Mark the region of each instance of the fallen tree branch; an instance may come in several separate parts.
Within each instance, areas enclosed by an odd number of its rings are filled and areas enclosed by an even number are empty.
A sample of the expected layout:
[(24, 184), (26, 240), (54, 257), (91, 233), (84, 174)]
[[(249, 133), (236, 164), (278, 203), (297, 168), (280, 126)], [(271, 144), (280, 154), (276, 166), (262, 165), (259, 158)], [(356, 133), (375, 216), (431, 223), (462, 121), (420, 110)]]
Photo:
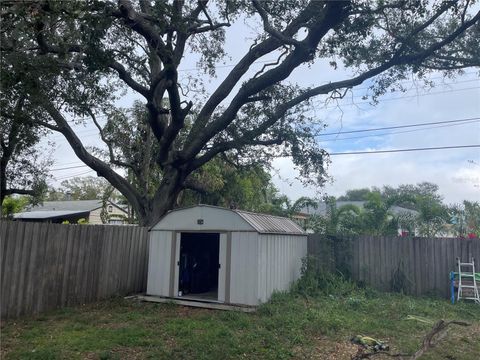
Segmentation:
[(445, 322), (444, 320), (440, 320), (435, 324), (430, 332), (425, 337), (422, 343), (422, 347), (416, 352), (411, 356), (410, 360), (415, 360), (417, 359), (430, 349), (436, 346), (446, 335), (447, 328), (452, 324), (462, 326), (470, 326), (470, 324), (465, 322), (459, 321), (453, 321)]

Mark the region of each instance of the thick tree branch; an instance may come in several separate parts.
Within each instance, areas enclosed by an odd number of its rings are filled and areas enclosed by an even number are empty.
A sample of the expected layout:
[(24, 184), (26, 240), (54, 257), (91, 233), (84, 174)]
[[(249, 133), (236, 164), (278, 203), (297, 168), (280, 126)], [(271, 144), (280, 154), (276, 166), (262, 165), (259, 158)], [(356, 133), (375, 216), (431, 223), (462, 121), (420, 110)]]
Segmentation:
[(111, 61), (108, 65), (109, 67), (117, 72), (121, 80), (122, 80), (131, 88), (143, 96), (148, 99), (150, 92), (148, 88), (140, 84), (134, 80), (131, 76), (131, 75), (125, 68), (122, 64), (116, 61)]
[(270, 66), (274, 66), (279, 64), (283, 57), (287, 55), (290, 50), (289, 47), (285, 46), (284, 48), (285, 48), (283, 52), (280, 54), (275, 62), (272, 62), (264, 64), (260, 70), (253, 76), (253, 78), (257, 78), (259, 75), (263, 74), (265, 69)]
[[(206, 8), (206, 4), (208, 3), (208, 0), (199, 0), (198, 3), (198, 7), (204, 14), (207, 19), (208, 26), (198, 27), (200, 26), (193, 26), (189, 27), (188, 32), (188, 33), (193, 34), (197, 34), (210, 31), (214, 31), (222, 27), (228, 27), (231, 25), (229, 22), (223, 23), (219, 23), (215, 24), (212, 20)], [(198, 13), (196, 16), (200, 15)]]
[(422, 51), (420, 51), (415, 54), (411, 54), (403, 56), (399, 58), (399, 63), (406, 63), (404, 64), (419, 62), (417, 61), (423, 60), (433, 55), (437, 51), (447, 45), (451, 43), (456, 39), (468, 29), (477, 24), (480, 20), (480, 11), (471, 19), (461, 24), (456, 30), (452, 32), (446, 37), (442, 40), (432, 44), (429, 47)]
[[(276, 38), (271, 37), (250, 48), (250, 49), (231, 71), (224, 80), (209, 98), (199, 113), (193, 128), (190, 134), (187, 142), (191, 142), (196, 138), (196, 134), (202, 130), (210, 119), (211, 115), (220, 103), (230, 94), (241, 78), (248, 70), (251, 65), (257, 60), (284, 45)], [(311, 1), (305, 8), (286, 28), (282, 33), (286, 36), (293, 36), (317, 11), (316, 9), (318, 4), (316, 1)]]
[[(36, 38), (40, 48), (43, 53), (51, 53), (61, 55), (68, 53), (82, 53), (86, 50), (82, 45), (70, 44), (62, 47), (50, 44), (48, 44), (44, 37), (45, 25), (43, 22), (37, 22), (37, 34)], [(132, 78), (130, 73), (125, 68), (122, 64), (117, 61), (113, 60), (108, 63), (108, 67), (116, 71), (121, 79), (130, 87), (144, 97), (148, 97), (149, 89), (143, 86)], [(80, 70), (81, 65), (77, 62), (68, 62), (62, 61), (58, 65), (74, 70)]]
[(42, 94), (37, 93), (39, 104), (52, 118), (61, 132), (69, 143), (72, 148), (79, 159), (92, 169), (96, 171), (98, 175), (103, 177), (108, 181), (126, 197), (130, 203), (137, 211), (141, 211), (143, 208), (143, 204), (141, 204), (140, 196), (131, 184), (121, 176), (114, 171), (107, 163), (89, 153), (61, 113), (56, 108), (48, 98)]
[(185, 180), (183, 188), (186, 189), (192, 190), (198, 193), (200, 193), (206, 195), (212, 192), (203, 184), (197, 181), (196, 181), (190, 177), (189, 177)]
[(427, 28), (431, 25), (443, 14), (451, 7), (451, 3), (447, 2), (446, 2), (435, 12), (436, 13), (432, 16), (426, 21), (418, 26), (410, 32), (406, 38), (404, 38), (400, 37), (400, 41), (402, 42), (402, 46), (403, 46), (407, 45), (410, 41), (412, 39), (421, 32)]
[(252, 0), (252, 4), (255, 8), (259, 14), (262, 19), (264, 26), (265, 31), (285, 44), (297, 46), (303, 46), (303, 42), (296, 40), (292, 37), (284, 35), (283, 33), (277, 30), (271, 25), (269, 21), (267, 12), (263, 9), (258, 0)]
[(309, 35), (302, 41), (302, 45), (295, 48), (280, 65), (257, 78), (251, 79), (242, 86), (225, 111), (217, 119), (206, 126), (202, 129), (197, 129), (197, 123), (194, 127), (195, 131), (195, 137), (187, 146), (182, 155), (185, 158), (191, 158), (196, 156), (200, 152), (203, 147), (213, 136), (227, 127), (235, 117), (240, 108), (245, 104), (249, 97), (287, 78), (293, 70), (303, 63), (311, 59), (314, 54), (319, 42), (329, 30), (342, 21), (348, 15), (346, 3), (340, 2), (330, 2), (315, 12), (317, 16), (316, 22), (310, 27)]
[(135, 70), (136, 71), (141, 75), (143, 79), (147, 82), (152, 78), (150, 70), (143, 61), (139, 61), (131, 56), (127, 53), (122, 51), (116, 50), (114, 50), (114, 53), (119, 54), (117, 55), (124, 58), (126, 62), (130, 63)]
[(97, 128), (99, 131), (100, 137), (102, 141), (106, 144), (109, 152), (110, 162), (111, 163), (115, 165), (123, 167), (127, 167), (135, 171), (135, 169), (133, 165), (116, 159), (113, 149), (111, 141), (108, 140), (105, 135), (103, 129), (98, 122), (94, 113), (89, 109), (88, 112), (94, 124)]
[(112, 15), (123, 19), (128, 26), (133, 30), (143, 36), (158, 54), (162, 60), (169, 57), (168, 51), (162, 38), (156, 29), (152, 27), (142, 14), (138, 13), (134, 10), (133, 6), (129, 0), (119, 0), (118, 5), (120, 12), (113, 12)]
[(254, 131), (256, 132), (246, 133), (240, 137), (235, 140), (230, 141), (217, 144), (211, 149), (201, 156), (195, 159), (191, 164), (191, 168), (194, 169), (198, 168), (205, 164), (212, 159), (217, 155), (233, 149), (239, 149), (247, 145), (250, 146), (262, 146), (281, 145), (284, 141), (283, 137), (276, 137), (278, 138), (264, 140), (251, 138), (259, 132)]
[(190, 102), (183, 110), (181, 106), (182, 103), (178, 86), (177, 85), (177, 72), (175, 71), (169, 75), (173, 76), (167, 89), (170, 105), (170, 115), (171, 113), (170, 121), (164, 132), (163, 136), (159, 140), (159, 156), (158, 163), (162, 166), (166, 162), (175, 139), (180, 131), (184, 127), (185, 119), (193, 104)]
[(54, 131), (60, 132), (61, 130), (61, 128), (59, 127), (44, 121), (36, 120), (36, 123), (39, 125)]
[(206, 32), (218, 30), (218, 29), (224, 27), (228, 27), (232, 25), (229, 23), (216, 23), (216, 24), (200, 27), (196, 27), (190, 28), (188, 32), (191, 34), (198, 34)]

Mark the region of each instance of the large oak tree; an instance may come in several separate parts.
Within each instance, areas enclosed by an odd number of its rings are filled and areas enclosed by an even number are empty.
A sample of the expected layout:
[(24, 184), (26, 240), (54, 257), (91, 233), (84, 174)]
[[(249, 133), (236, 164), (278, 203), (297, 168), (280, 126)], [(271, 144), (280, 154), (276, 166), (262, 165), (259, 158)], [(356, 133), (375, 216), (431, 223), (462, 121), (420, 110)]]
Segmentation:
[[(79, 158), (121, 192), (133, 206), (142, 224), (151, 224), (173, 207), (178, 194), (187, 184), (192, 173), (220, 154), (245, 162), (285, 155), (291, 156), (305, 179), (322, 181), (328, 156), (317, 144), (314, 136), (321, 128), (307, 116), (313, 98), (320, 96), (341, 97), (350, 89), (369, 80), (374, 99), (413, 73), (422, 78), (432, 71), (443, 71), (449, 74), (480, 64), (480, 16), (473, 1), (421, 1), (391, 0), (320, 1), (316, 0), (280, 1), (235, 0), (229, 1), (180, 1), (122, 0), (116, 1), (54, 1), (2, 2), (2, 71), (8, 71), (48, 118), (41, 125), (63, 134)], [(109, 150), (106, 158), (87, 149), (71, 126), (71, 116), (96, 118), (101, 114), (115, 114), (114, 99), (123, 88), (142, 97), (147, 111), (147, 122), (155, 143), (155, 166), (158, 171), (158, 185), (152, 193), (141, 192), (129, 178), (114, 170), (121, 168), (136, 173), (143, 164), (122, 161), (121, 155), (112, 150), (108, 138), (101, 136)], [(200, 56), (199, 65), (205, 69), (205, 77), (214, 76), (216, 65), (224, 56), (225, 29), (237, 21), (258, 21), (258, 35), (214, 91), (192, 96), (190, 90), (199, 90), (197, 79), (179, 77), (179, 68), (184, 58), (196, 53)], [(305, 88), (288, 81), (296, 68), (319, 61), (330, 63), (333, 71), (340, 68), (353, 74), (340, 81), (332, 81), (321, 73), (313, 74), (319, 85)], [(253, 76), (249, 70), (258, 62), (273, 57), (279, 60), (266, 64)]]

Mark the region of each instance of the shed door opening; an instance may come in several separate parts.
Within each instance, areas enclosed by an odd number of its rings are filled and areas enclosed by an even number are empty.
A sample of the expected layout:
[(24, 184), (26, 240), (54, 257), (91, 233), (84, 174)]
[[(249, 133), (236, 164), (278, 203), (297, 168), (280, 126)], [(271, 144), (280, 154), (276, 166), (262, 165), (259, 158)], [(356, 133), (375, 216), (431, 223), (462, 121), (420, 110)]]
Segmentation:
[(219, 245), (220, 233), (181, 233), (179, 265), (179, 271), (178, 296), (193, 297), (203, 299), (218, 300), (219, 258)]

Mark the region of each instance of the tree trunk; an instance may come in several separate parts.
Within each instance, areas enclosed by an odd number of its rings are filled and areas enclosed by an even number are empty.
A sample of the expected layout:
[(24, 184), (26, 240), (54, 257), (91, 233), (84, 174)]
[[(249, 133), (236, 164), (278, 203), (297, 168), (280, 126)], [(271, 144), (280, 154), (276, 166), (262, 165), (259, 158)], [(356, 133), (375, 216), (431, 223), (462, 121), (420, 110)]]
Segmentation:
[(183, 183), (186, 177), (185, 172), (172, 168), (165, 170), (164, 177), (160, 185), (153, 198), (144, 202), (143, 208), (139, 211), (137, 211), (139, 224), (141, 226), (145, 226), (150, 227), (154, 225), (170, 210), (174, 208), (178, 196), (183, 188)]
[(8, 160), (4, 157), (3, 156), (0, 160), (0, 217), (2, 217), (3, 209), (3, 203), (4, 199), (6, 196), (6, 189), (7, 185), (6, 178), (6, 168)]

